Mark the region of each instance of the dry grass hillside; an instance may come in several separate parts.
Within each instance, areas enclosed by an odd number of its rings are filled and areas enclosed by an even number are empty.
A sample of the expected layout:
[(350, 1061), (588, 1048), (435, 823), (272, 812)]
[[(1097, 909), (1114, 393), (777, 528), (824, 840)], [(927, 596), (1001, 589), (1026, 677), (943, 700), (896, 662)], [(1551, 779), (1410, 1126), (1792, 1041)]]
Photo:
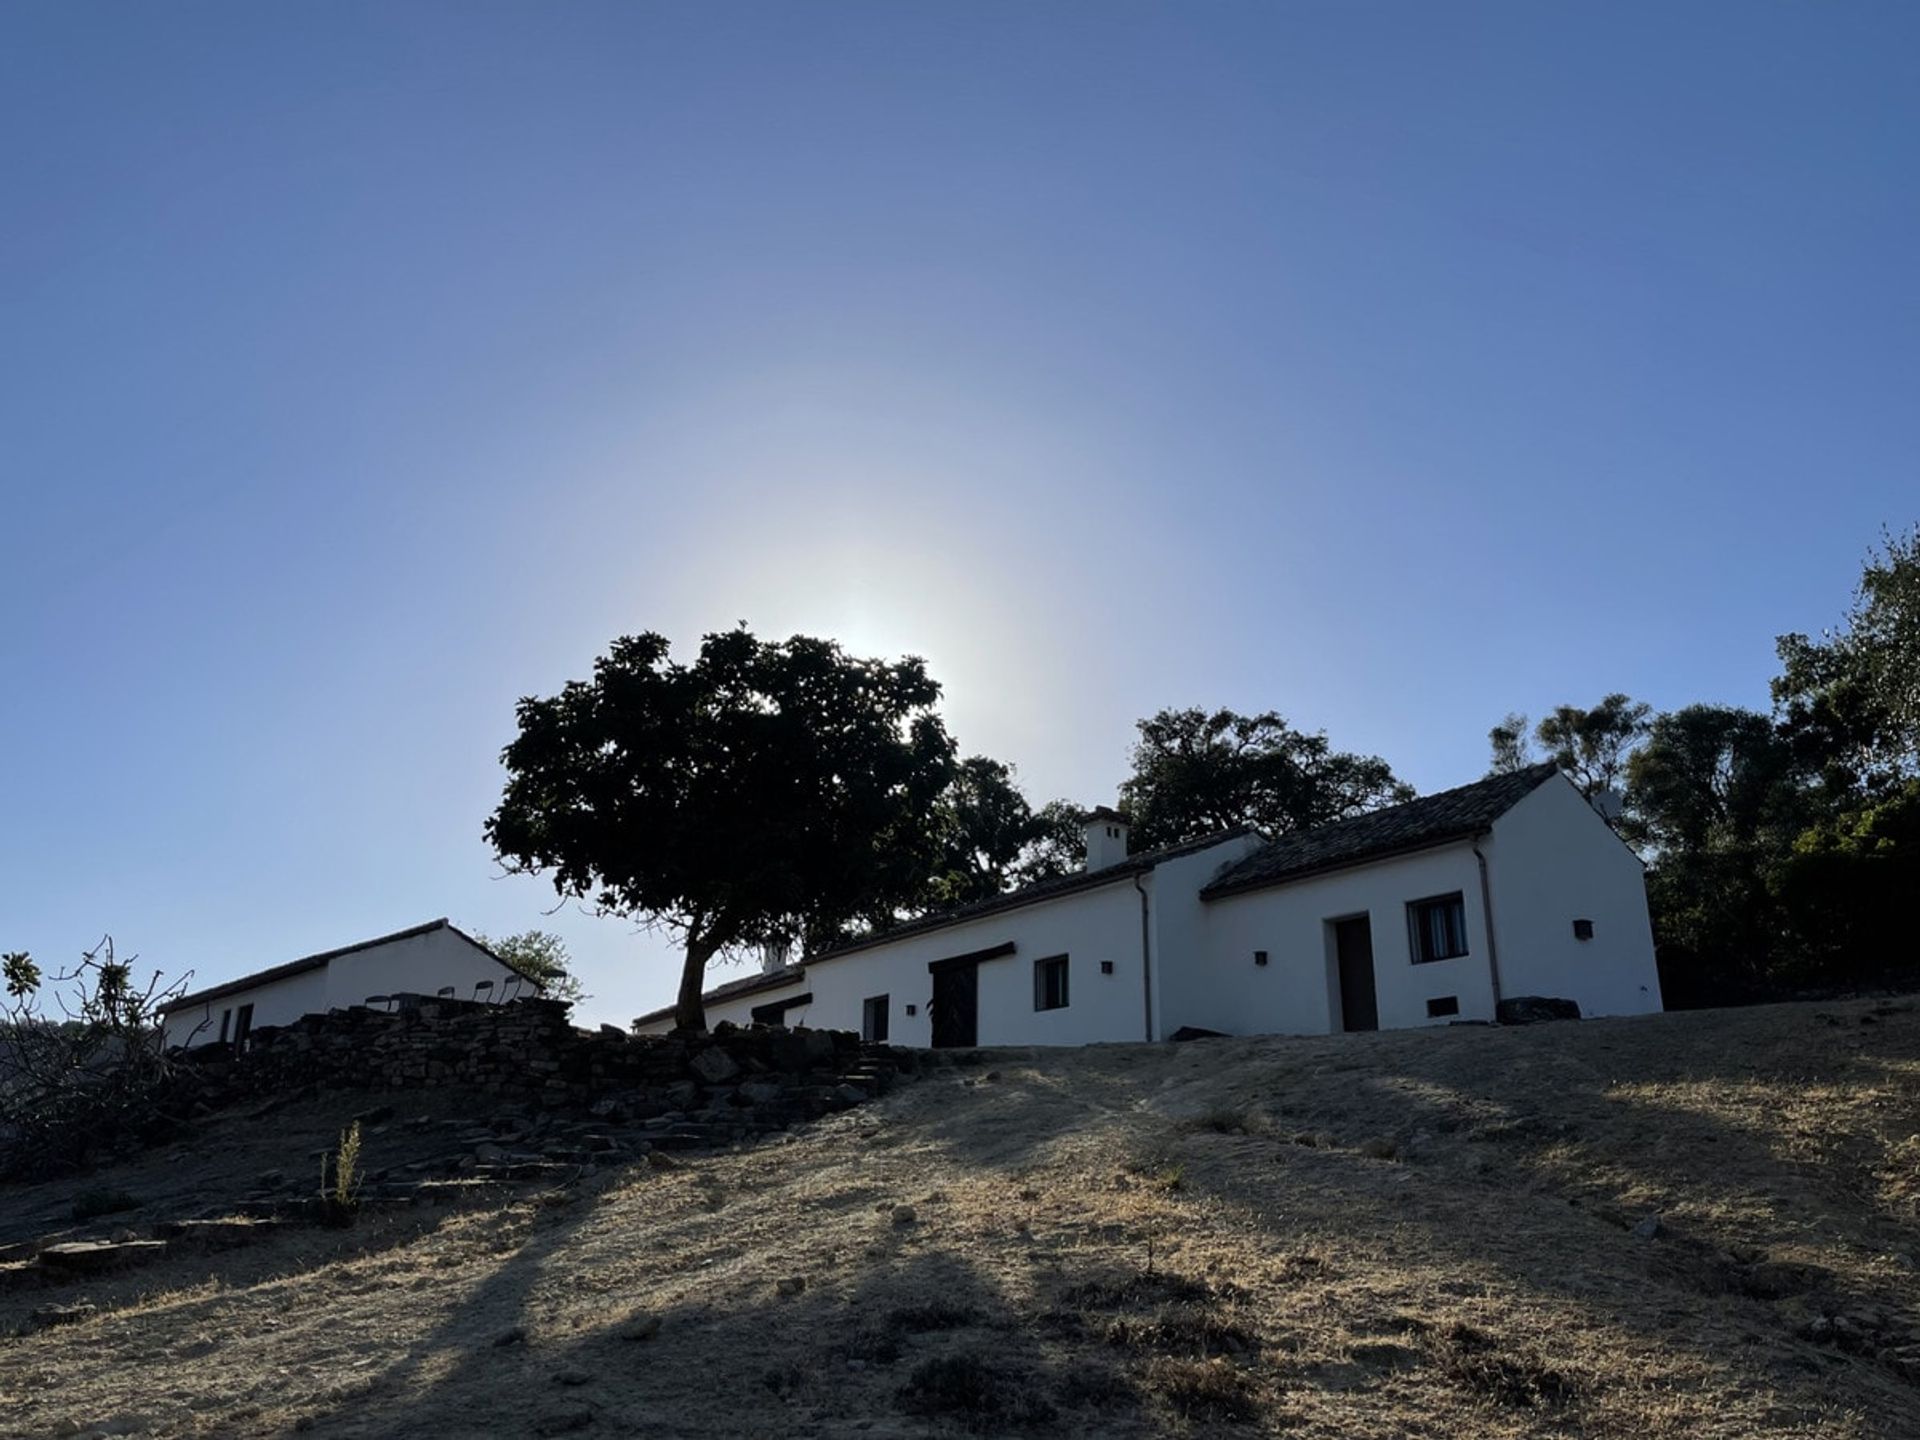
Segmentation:
[[(1526, 1028), (989, 1053), (761, 1148), (515, 1187), (489, 1201), (389, 1209), (346, 1231), (293, 1230), (238, 1250), (179, 1254), (125, 1274), (0, 1288), (0, 1332), (51, 1303), (95, 1305), (79, 1322), (0, 1340), (0, 1433), (25, 1436), (104, 1432), (201, 1436), (896, 1436), (944, 1434), (1689, 1437), (1920, 1436), (1920, 1012), (1907, 1001), (1778, 1007)], [(358, 1098), (254, 1120), (215, 1118), (184, 1145), (99, 1177), (146, 1197), (215, 1196), (238, 1175), (276, 1163), (301, 1166)], [(398, 1096), (396, 1121), (368, 1138), (370, 1164), (386, 1164), (439, 1113), (485, 1114), (476, 1098)], [(0, 1241), (68, 1213), (79, 1182), (0, 1192)]]

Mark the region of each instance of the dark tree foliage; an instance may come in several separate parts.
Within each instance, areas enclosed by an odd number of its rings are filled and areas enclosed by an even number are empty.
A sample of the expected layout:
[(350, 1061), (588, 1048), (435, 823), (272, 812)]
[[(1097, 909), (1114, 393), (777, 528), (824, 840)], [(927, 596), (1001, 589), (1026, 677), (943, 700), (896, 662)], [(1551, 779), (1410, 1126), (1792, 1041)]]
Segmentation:
[(997, 895), (1008, 887), (1013, 868), (1035, 835), (1035, 813), (1015, 784), (1011, 768), (986, 756), (972, 756), (960, 762), (936, 812), (941, 844), (940, 864), (918, 909), (939, 909)]
[(556, 892), (669, 928), (685, 946), (675, 1023), (703, 1029), (702, 985), (709, 959), (725, 950), (842, 932), (850, 923), (899, 914), (921, 899), (943, 856), (937, 806), (954, 773), (954, 746), (933, 709), (941, 691), (918, 658), (891, 662), (850, 657), (832, 642), (804, 637), (765, 643), (743, 628), (706, 636), (693, 663), (676, 663), (664, 638), (651, 632), (616, 640), (588, 680), (568, 683), (556, 697), (522, 699), (517, 708), (519, 734), (502, 752), (509, 779), (485, 835), (509, 869), (550, 873)]
[(1084, 812), (1070, 801), (1056, 798), (1033, 812), (1027, 841), (1009, 872), (1011, 884), (1020, 886), (1075, 873), (1083, 868), (1085, 859)]
[(1843, 625), (1816, 641), (1800, 633), (1781, 636), (1777, 646), (1783, 672), (1773, 682), (1774, 702), (1803, 759), (1815, 767), (1834, 796), (1871, 800), (1920, 775), (1920, 526), (1902, 536), (1886, 535), (1880, 548), (1870, 553)]
[(1488, 736), (1491, 753), (1489, 775), (1509, 774), (1525, 769), (1536, 762), (1529, 738), (1529, 719), (1524, 713), (1510, 712), (1501, 722), (1490, 729)]
[[(1711, 1004), (1843, 986), (1920, 981), (1920, 948), (1912, 938), (1911, 910), (1920, 889), (1920, 528), (1885, 538), (1869, 557), (1843, 623), (1814, 640), (1800, 633), (1779, 637), (1772, 715), (1718, 705), (1692, 705), (1655, 718), (1623, 695), (1610, 695), (1591, 711), (1561, 706), (1536, 728), (1536, 737), (1589, 794), (1626, 780), (1626, 808), (1618, 827), (1648, 862), (1648, 891), (1666, 999), (1670, 1005)], [(1525, 720), (1511, 715), (1491, 732), (1496, 771), (1525, 751)]]
[(1385, 760), (1333, 750), (1324, 733), (1297, 732), (1275, 711), (1246, 717), (1227, 710), (1168, 709), (1138, 723), (1139, 739), (1132, 751), (1132, 773), (1119, 792), (1133, 822), (1131, 842), (1135, 849), (1154, 848), (1244, 824), (1275, 836), (1412, 798), (1413, 789), (1395, 778)]
[(551, 932), (532, 929), (501, 937), (492, 937), (476, 931), (473, 937), (484, 947), (516, 969), (538, 981), (544, 998), (561, 1000), (571, 1006), (589, 998), (578, 978), (572, 974), (570, 956), (563, 937)]
[(1908, 780), (1862, 808), (1833, 815), (1800, 834), (1777, 874), (1776, 888), (1789, 933), (1792, 979), (1801, 982), (1826, 980), (1910, 983), (1920, 976), (1920, 942), (1915, 939), (1914, 907), (1920, 896), (1920, 780)]
[(1618, 692), (1608, 695), (1589, 710), (1569, 705), (1558, 706), (1537, 724), (1535, 735), (1543, 749), (1590, 799), (1604, 791), (1617, 790), (1622, 786), (1632, 751), (1647, 732), (1652, 707)]
[(1785, 921), (1774, 892), (1778, 860), (1809, 815), (1807, 798), (1791, 748), (1769, 716), (1731, 707), (1696, 704), (1657, 718), (1629, 767), (1630, 806), (1620, 829), (1649, 858), (1648, 893), (1659, 940), (1663, 988), (1671, 1005), (1711, 1003), (1763, 993), (1782, 968)]

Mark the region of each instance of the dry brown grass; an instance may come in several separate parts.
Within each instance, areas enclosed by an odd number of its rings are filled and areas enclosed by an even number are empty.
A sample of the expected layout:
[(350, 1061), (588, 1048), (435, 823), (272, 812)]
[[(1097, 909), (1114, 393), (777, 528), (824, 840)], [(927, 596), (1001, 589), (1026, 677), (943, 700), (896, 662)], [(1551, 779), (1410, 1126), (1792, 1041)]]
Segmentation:
[[(1863, 1002), (1493, 1030), (992, 1054), (773, 1145), (662, 1170), (639, 1168), (496, 1209), (378, 1216), (352, 1233), (306, 1232), (240, 1251), (50, 1291), (0, 1291), (0, 1327), (48, 1300), (92, 1299), (100, 1313), (71, 1328), (0, 1342), (0, 1432), (32, 1435), (131, 1415), (178, 1436), (758, 1435), (1162, 1435), (1721, 1437), (1920, 1436), (1920, 1337), (1913, 1263), (1920, 1248), (1920, 1013)], [(64, 1213), (78, 1188), (0, 1194), (0, 1213)], [(148, 1171), (92, 1177), (144, 1195), (159, 1179)]]

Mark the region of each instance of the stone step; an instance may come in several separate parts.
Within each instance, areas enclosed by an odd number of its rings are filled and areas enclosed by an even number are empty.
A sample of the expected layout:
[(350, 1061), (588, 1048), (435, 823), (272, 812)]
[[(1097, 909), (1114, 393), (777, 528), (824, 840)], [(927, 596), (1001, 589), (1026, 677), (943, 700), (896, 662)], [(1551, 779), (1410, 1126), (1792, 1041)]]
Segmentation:
[(168, 1242), (160, 1239), (120, 1241), (83, 1241), (65, 1242), (47, 1247), (39, 1253), (38, 1262), (43, 1268), (69, 1274), (92, 1275), (163, 1259), (168, 1250)]
[(270, 1237), (284, 1226), (279, 1218), (259, 1218), (248, 1216), (232, 1216), (212, 1219), (179, 1219), (160, 1222), (154, 1226), (154, 1235), (160, 1239), (203, 1248), (229, 1248), (249, 1244)]

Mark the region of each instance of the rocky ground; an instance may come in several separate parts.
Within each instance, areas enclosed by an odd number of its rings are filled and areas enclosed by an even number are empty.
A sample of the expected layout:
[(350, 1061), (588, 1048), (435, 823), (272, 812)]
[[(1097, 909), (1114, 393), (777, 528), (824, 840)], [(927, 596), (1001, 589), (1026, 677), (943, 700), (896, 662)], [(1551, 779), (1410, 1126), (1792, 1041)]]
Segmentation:
[[(655, 1146), (635, 1119), (546, 1116), (453, 1091), (323, 1098), (215, 1116), (178, 1144), (80, 1180), (0, 1191), (0, 1400), (0, 1433), (369, 1436), (595, 1435), (1298, 1434), (1314, 1436), (1913, 1436), (1920, 1431), (1920, 1012), (1901, 1001), (1775, 1007), (1530, 1027), (985, 1053), (810, 1126), (719, 1152)], [(334, 1230), (285, 1206), (355, 1112), (388, 1199)], [(45, 1263), (47, 1246), (115, 1235), (167, 1244), (100, 1272)], [(136, 1208), (73, 1219), (116, 1193)]]

